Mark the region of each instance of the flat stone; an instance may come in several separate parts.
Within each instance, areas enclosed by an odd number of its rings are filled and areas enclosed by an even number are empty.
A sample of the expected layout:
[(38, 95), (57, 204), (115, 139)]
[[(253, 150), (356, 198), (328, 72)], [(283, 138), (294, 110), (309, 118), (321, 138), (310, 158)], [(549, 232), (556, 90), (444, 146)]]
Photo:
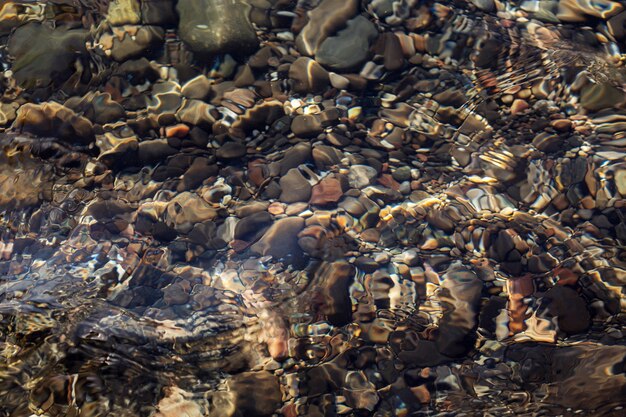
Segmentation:
[(292, 120), (291, 129), (293, 133), (297, 136), (302, 137), (314, 137), (323, 131), (323, 129), (319, 118), (314, 115), (298, 115)]
[(239, 142), (226, 142), (217, 149), (216, 153), (216, 157), (220, 159), (234, 159), (243, 157), (246, 153), (246, 149), (245, 145)]
[(10, 37), (7, 44), (7, 50), (13, 58), (11, 68), (18, 83), (24, 88), (43, 87), (50, 85), (60, 85), (68, 79), (75, 71), (73, 64), (79, 56), (86, 53), (85, 43), (88, 35), (87, 30), (77, 29), (72, 29), (67, 26), (59, 26), (55, 28), (37, 23), (28, 23), (17, 28)]
[(585, 86), (582, 90), (580, 100), (582, 107), (590, 111), (598, 111), (603, 109), (612, 108), (624, 102), (626, 98), (624, 92), (609, 84), (605, 83), (593, 83)]
[[(228, 387), (227, 391), (218, 392), (212, 401), (214, 409), (211, 410), (210, 415), (217, 417), (248, 416), (253, 417), (269, 417), (275, 413), (280, 404), (282, 397), (278, 378), (268, 371), (259, 371), (257, 372), (245, 372), (239, 373), (231, 377), (227, 382)], [(229, 412), (230, 407), (238, 412), (236, 414)]]
[(374, 24), (366, 18), (360, 15), (349, 21), (347, 27), (337, 33), (337, 35), (327, 38), (321, 45), (315, 55), (317, 61), (321, 64), (335, 71), (340, 72), (358, 69), (368, 58), (370, 45), (378, 36), (378, 32)]
[(307, 57), (299, 57), (289, 66), (289, 78), (293, 81), (292, 85), (294, 92), (302, 94), (323, 92), (329, 85), (329, 74), (319, 63), (312, 59)]
[(260, 240), (250, 248), (253, 252), (263, 256), (270, 255), (277, 259), (288, 257), (290, 255), (296, 255), (295, 252), (297, 247), (297, 235), (304, 227), (305, 223), (304, 219), (297, 217), (287, 217), (277, 221), (268, 229)]
[(247, 55), (259, 48), (259, 41), (253, 28), (248, 18), (248, 14), (250, 9), (248, 3), (238, 0), (181, 0), (176, 4), (179, 15), (179, 36), (189, 47), (193, 51), (202, 55), (214, 55), (224, 53)]
[(304, 55), (313, 56), (325, 39), (335, 33), (339, 28), (344, 27), (347, 20), (351, 18), (357, 13), (359, 6), (358, 0), (323, 0), (317, 7), (308, 12), (308, 22), (296, 39), (296, 45), (299, 51)]
[(302, 174), (298, 168), (291, 168), (279, 181), (282, 192), (281, 191), (280, 200), (285, 203), (291, 203), (310, 200), (311, 194), (311, 186), (307, 179)]
[(626, 196), (626, 170), (624, 169), (619, 169), (621, 170), (617, 170), (614, 174), (614, 179), (616, 187), (618, 191), (623, 197)]
[(263, 232), (265, 228), (272, 224), (272, 216), (266, 211), (258, 211), (260, 212), (253, 213), (240, 220), (235, 227), (234, 232), (234, 238), (238, 240), (250, 241), (255, 236)]
[(384, 43), (384, 63), (385, 69), (390, 71), (394, 71), (398, 70), (402, 68), (404, 64), (404, 58), (401, 45), (399, 39), (395, 34), (391, 33), (386, 33), (383, 35)]
[(113, 44), (111, 50), (111, 56), (115, 61), (122, 62), (132, 58), (138, 57), (145, 53), (149, 49), (154, 48), (163, 43), (165, 34), (164, 30), (158, 26), (138, 26), (137, 32), (133, 35), (125, 34), (121, 40), (117, 36), (113, 38)]
[(313, 187), (310, 202), (312, 204), (317, 205), (336, 204), (340, 200), (343, 195), (343, 193), (340, 181), (335, 178), (326, 177)]
[(323, 145), (319, 145), (314, 147), (312, 153), (313, 159), (317, 168), (324, 170), (331, 168), (331, 167), (339, 164), (343, 155), (341, 152), (333, 147)]
[(350, 186), (354, 188), (362, 188), (366, 187), (372, 183), (372, 182), (378, 175), (377, 171), (373, 168), (369, 166), (365, 165), (352, 165), (350, 169), (348, 176)]

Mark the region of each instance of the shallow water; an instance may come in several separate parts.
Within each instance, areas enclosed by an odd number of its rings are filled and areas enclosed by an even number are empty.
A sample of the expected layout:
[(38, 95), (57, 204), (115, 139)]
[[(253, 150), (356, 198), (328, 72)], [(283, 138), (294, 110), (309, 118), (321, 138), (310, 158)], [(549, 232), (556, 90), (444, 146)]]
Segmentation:
[(148, 417), (253, 416), (621, 416), (626, 402), (626, 251), (626, 68), (626, 3), (604, 0), (497, 1), (343, 0), (26, 0), (0, 2), (0, 147), (0, 416), (144, 416)]

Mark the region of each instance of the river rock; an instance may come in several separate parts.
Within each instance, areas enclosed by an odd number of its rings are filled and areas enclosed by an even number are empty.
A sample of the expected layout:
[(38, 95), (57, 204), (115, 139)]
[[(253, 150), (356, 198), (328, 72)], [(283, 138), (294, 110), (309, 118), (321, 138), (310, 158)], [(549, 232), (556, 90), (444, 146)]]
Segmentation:
[(329, 73), (317, 62), (310, 58), (304, 57), (300, 57), (291, 64), (289, 71), (289, 77), (293, 82), (292, 86), (295, 93), (306, 94), (310, 92), (315, 93), (324, 91), (329, 85)]
[(296, 39), (296, 45), (298, 49), (302, 54), (310, 56), (315, 55), (319, 47), (325, 39), (333, 34), (340, 28), (345, 26), (346, 21), (354, 16), (357, 12), (359, 5), (358, 0), (323, 0), (316, 8), (308, 12), (308, 22)]
[(368, 59), (370, 45), (378, 36), (378, 32), (374, 24), (366, 18), (362, 16), (358, 16), (348, 22), (346, 28), (338, 32), (335, 36), (329, 37), (321, 44), (315, 55), (317, 61), (321, 64), (337, 72), (353, 70), (356, 69)]
[(286, 217), (275, 222), (266, 232), (260, 240), (251, 247), (252, 252), (256, 253), (263, 256), (270, 255), (278, 259), (287, 257), (290, 255), (296, 255), (297, 243), (298, 238), (297, 235), (304, 227), (304, 219), (297, 217)]
[(298, 168), (291, 168), (280, 180), (280, 186), (282, 191), (280, 196), (280, 200), (285, 203), (291, 203), (303, 201), (307, 201), (311, 196), (311, 186), (307, 179), (302, 174)]
[(248, 18), (249, 7), (245, 2), (238, 0), (180, 0), (177, 5), (179, 16), (179, 36), (189, 47), (193, 51), (201, 55), (214, 55), (228, 52), (237, 54), (246, 55), (251, 53), (258, 49), (259, 41), (253, 28)]

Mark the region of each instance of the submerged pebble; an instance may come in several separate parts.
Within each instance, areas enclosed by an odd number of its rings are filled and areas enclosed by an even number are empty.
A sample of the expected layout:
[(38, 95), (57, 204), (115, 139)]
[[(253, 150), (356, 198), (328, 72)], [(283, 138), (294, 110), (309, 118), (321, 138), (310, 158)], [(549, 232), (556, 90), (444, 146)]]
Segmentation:
[(623, 59), (625, 10), (619, 1), (377, 0), (182, 0), (14, 1), (0, 4), (0, 231), (0, 416), (226, 416), (619, 415), (624, 405), (624, 243), (626, 239), (626, 121)]

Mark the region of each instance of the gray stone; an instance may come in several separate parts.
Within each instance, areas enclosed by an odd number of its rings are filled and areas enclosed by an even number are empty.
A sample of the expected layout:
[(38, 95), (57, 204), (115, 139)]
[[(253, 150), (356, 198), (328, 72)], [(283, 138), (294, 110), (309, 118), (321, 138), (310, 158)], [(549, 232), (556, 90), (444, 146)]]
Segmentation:
[(356, 188), (363, 188), (371, 184), (372, 180), (377, 177), (377, 171), (373, 168), (369, 166), (363, 165), (355, 165), (350, 167), (350, 169), (348, 177), (350, 186)]
[(308, 201), (311, 196), (311, 186), (307, 179), (303, 176), (298, 168), (292, 168), (287, 173), (287, 174), (280, 179), (280, 184), (282, 192), (280, 196), (280, 201), (287, 203), (301, 202)]
[(356, 69), (367, 60), (371, 43), (377, 38), (378, 32), (374, 24), (366, 18), (362, 16), (358, 16), (348, 22), (347, 27), (339, 32), (334, 36), (328, 38), (322, 43), (315, 56), (317, 61), (321, 64), (335, 71), (347, 71)]
[(229, 52), (244, 55), (252, 53), (258, 48), (259, 44), (256, 34), (248, 18), (249, 6), (240, 0), (181, 0), (176, 4), (180, 19), (179, 28), (179, 36), (193, 52), (203, 55), (214, 55)]

